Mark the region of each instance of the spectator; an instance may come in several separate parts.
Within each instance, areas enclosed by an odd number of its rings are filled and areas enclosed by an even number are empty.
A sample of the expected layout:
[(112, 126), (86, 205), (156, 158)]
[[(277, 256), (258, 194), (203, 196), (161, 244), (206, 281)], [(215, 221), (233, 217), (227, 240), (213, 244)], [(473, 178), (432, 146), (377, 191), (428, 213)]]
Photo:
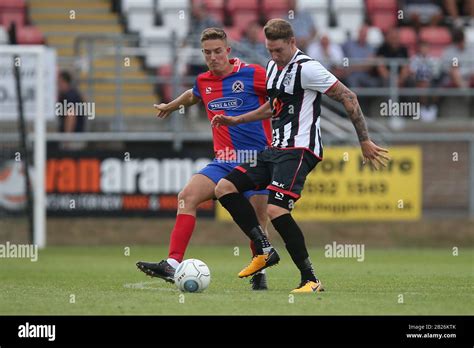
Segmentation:
[(463, 28), (464, 22), (460, 15), (469, 16), (470, 18), (470, 26), (474, 25), (474, 0), (444, 0), (444, 6), (448, 15), (452, 18), (453, 23), (454, 27), (459, 28)]
[[(409, 67), (414, 81), (417, 88), (424, 89), (432, 87), (435, 77), (437, 68), (436, 65), (436, 61), (433, 57), (429, 55), (429, 47), (426, 42), (420, 41), (417, 46), (418, 50), (417, 54), (411, 58)], [(420, 96), (419, 100), (421, 106), (420, 111), (422, 120), (428, 122), (436, 121), (438, 110), (436, 103), (436, 97), (432, 97), (428, 96)]]
[(402, 7), (405, 12), (408, 19), (413, 25), (417, 31), (423, 25), (429, 24), (434, 26), (439, 25), (443, 17), (442, 14), (442, 9), (435, 1), (429, 0), (402, 0), (404, 4)]
[(351, 59), (362, 60), (370, 59), (374, 57), (374, 49), (368, 44), (367, 39), (368, 25), (363, 25), (359, 30), (358, 39), (350, 41), (343, 45), (343, 49), (346, 57), (349, 58), (348, 75), (345, 80), (350, 87), (377, 87), (379, 84), (377, 77), (370, 73), (373, 69), (371, 65), (365, 65), (359, 62), (355, 62), (351, 63)]
[[(407, 48), (400, 44), (399, 36), (399, 32), (397, 28), (392, 28), (386, 33), (384, 42), (377, 51), (376, 56), (379, 58), (389, 59), (391, 58), (408, 59), (408, 53)], [(387, 87), (390, 83), (390, 67), (387, 63), (383, 63), (378, 65), (376, 69), (379, 77), (382, 79), (382, 84)], [(409, 76), (409, 69), (407, 64), (402, 62), (399, 66), (398, 73), (398, 86), (403, 87), (407, 81), (407, 79)]]
[[(71, 133), (74, 132), (83, 132), (85, 129), (85, 120), (87, 115), (76, 115), (74, 112), (75, 108), (70, 108), (69, 105), (77, 105), (83, 103), (83, 99), (80, 93), (73, 85), (72, 77), (70, 73), (66, 71), (61, 71), (58, 75), (58, 104), (56, 110), (59, 110), (57, 116), (59, 116), (59, 132)], [(67, 104), (67, 108), (61, 107)]]
[(212, 27), (223, 27), (219, 22), (209, 15), (207, 7), (204, 1), (199, 0), (197, 1), (192, 1), (189, 33), (186, 41), (186, 45), (194, 49), (198, 53), (194, 52), (190, 57), (189, 72), (190, 75), (196, 76), (201, 73), (207, 71), (207, 67), (200, 52), (201, 47), (200, 36), (204, 29)]
[(271, 58), (270, 57), (265, 45), (260, 39), (260, 34), (264, 29), (259, 25), (258, 21), (254, 21), (248, 25), (248, 27), (244, 30), (244, 34), (240, 42), (241, 49), (237, 48), (233, 48), (235, 56), (244, 57), (248, 56), (250, 59), (253, 54), (256, 54), (267, 59)]
[(297, 0), (288, 0), (288, 6), (289, 10), (293, 12), (289, 14), (288, 18), (294, 29), (295, 37), (297, 42), (297, 46), (303, 51), (306, 52), (310, 43), (314, 38), (316, 34), (316, 29), (315, 24), (312, 17), (309, 12), (302, 10), (297, 10)]
[(334, 44), (329, 41), (328, 35), (324, 33), (321, 37), (319, 43), (318, 41), (314, 41), (308, 46), (307, 53), (310, 57), (315, 59), (321, 63), (325, 68), (329, 70), (339, 78), (341, 78), (341, 71), (340, 67), (342, 64), (344, 56), (342, 49), (338, 44)]
[(446, 84), (459, 88), (474, 87), (474, 52), (473, 48), (466, 45), (464, 34), (463, 30), (457, 29), (453, 31), (452, 38), (453, 44), (446, 49), (442, 58), (444, 65), (445, 71), (449, 80)]

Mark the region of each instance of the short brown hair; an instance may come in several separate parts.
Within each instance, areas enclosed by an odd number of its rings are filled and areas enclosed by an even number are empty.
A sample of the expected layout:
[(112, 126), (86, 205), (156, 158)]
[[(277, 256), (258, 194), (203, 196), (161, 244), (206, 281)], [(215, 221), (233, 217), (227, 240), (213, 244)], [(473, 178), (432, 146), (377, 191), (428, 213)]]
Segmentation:
[(211, 27), (212, 28), (207, 28), (202, 32), (201, 37), (200, 39), (201, 43), (208, 40), (223, 40), (227, 45), (227, 36), (226, 32), (222, 29), (221, 28)]
[(265, 37), (269, 40), (275, 40), (282, 39), (287, 41), (291, 39), (294, 35), (293, 29), (290, 23), (283, 19), (271, 19), (265, 24), (264, 29)]

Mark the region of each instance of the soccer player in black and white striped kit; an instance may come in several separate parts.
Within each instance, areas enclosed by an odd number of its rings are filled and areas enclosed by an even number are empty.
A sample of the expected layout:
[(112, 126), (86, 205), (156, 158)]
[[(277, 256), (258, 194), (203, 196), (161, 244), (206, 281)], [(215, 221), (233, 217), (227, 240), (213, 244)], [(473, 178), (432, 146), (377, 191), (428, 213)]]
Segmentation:
[(386, 165), (388, 151), (376, 145), (370, 140), (365, 120), (357, 99), (356, 95), (320, 64), (298, 49), (291, 24), (282, 19), (272, 19), (264, 27), (267, 48), (272, 58), (266, 69), (267, 80), (266, 85), (270, 100), (254, 111), (235, 117), (216, 115), (212, 121), (213, 126), (227, 125), (231, 126), (272, 117), (273, 136), (272, 146), (258, 154), (256, 164), (242, 164), (218, 182), (215, 190), (216, 196), (247, 236), (255, 243), (257, 254), (249, 265), (238, 274), (241, 278), (250, 276), (279, 262), (278, 254), (265, 236), (253, 208), (241, 193), (246, 191), (266, 188), (270, 191), (267, 212), (273, 225), (281, 236), (291, 257), (301, 274), (301, 283), (292, 293), (323, 291), (322, 284), (316, 276), (309, 257), (302, 232), (290, 213), (300, 196), (306, 177), (323, 158), (323, 150), (320, 128), (320, 104), (323, 93), (342, 103), (357, 132), (364, 160), (369, 162), (376, 168)]

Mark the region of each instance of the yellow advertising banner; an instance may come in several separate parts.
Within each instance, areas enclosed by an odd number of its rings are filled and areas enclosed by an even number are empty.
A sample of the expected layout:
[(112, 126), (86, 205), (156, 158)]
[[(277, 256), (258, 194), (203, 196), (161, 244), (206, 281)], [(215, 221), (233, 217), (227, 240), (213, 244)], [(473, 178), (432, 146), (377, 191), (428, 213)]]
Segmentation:
[[(357, 220), (415, 220), (421, 218), (422, 204), (422, 156), (420, 147), (406, 146), (389, 147), (389, 155), (391, 159), (386, 167), (379, 170), (372, 169), (370, 164), (363, 165), (360, 147), (327, 147), (324, 151), (324, 158), (308, 176), (305, 183), (301, 198), (297, 202), (293, 211), (293, 215), (297, 221), (306, 220), (334, 221)], [(217, 217), (221, 220), (232, 220), (227, 211), (218, 204), (217, 209)]]

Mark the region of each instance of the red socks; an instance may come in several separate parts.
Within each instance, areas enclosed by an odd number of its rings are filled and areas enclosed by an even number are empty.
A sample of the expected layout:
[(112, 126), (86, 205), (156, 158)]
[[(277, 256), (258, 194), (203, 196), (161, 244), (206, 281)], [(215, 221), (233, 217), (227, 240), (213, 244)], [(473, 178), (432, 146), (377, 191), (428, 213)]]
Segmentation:
[(256, 249), (255, 245), (253, 241), (250, 241), (250, 246), (252, 253), (252, 257), (257, 255)]
[[(186, 250), (195, 227), (196, 217), (186, 214), (178, 214), (177, 216), (175, 225), (170, 237), (169, 253), (168, 257), (174, 259), (179, 262), (182, 262)], [(252, 256), (256, 256), (256, 251), (255, 246), (253, 241), (250, 241), (250, 247), (252, 251)]]
[(170, 237), (169, 254), (169, 258), (173, 258), (179, 262), (182, 262), (185, 252), (194, 229), (196, 220), (196, 217), (191, 215), (185, 214), (178, 214), (177, 216), (175, 225)]

